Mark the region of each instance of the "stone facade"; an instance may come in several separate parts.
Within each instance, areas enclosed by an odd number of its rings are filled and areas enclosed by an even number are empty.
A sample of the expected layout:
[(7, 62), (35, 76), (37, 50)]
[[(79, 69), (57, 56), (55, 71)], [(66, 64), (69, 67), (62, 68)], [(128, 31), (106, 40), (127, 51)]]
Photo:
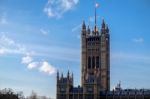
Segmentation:
[(57, 99), (99, 99), (100, 95), (100, 91), (109, 91), (110, 89), (110, 61), (109, 34), (109, 30), (104, 21), (104, 19), (101, 26), (101, 29), (98, 29), (96, 25), (96, 23), (92, 32), (88, 25), (87, 27), (84, 21), (82, 25), (81, 36), (81, 86), (75, 87), (73, 85), (73, 74), (70, 75), (69, 70), (67, 76), (68, 77), (63, 77), (63, 73), (60, 78), (59, 71), (57, 74)]
[[(86, 98), (87, 95), (85, 94), (90, 93), (94, 94), (92, 99), (97, 99), (98, 96), (100, 91), (108, 91), (110, 88), (110, 78), (109, 74), (110, 72), (109, 67), (110, 69), (109, 55), (110, 57), (109, 48), (109, 30), (104, 21), (104, 19), (102, 23), (101, 29), (98, 29), (96, 25), (95, 24), (94, 30), (91, 31), (89, 27), (86, 27), (85, 23), (83, 21), (81, 36), (81, 75), (82, 73), (81, 82), (82, 80), (81, 85), (83, 88), (83, 98)], [(101, 31), (98, 31), (99, 30)]]

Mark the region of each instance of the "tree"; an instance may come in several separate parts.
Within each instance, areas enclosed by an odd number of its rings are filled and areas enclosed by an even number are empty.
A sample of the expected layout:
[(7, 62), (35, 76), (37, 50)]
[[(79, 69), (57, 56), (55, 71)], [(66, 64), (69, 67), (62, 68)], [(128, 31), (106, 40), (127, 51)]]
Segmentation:
[(38, 99), (38, 96), (37, 95), (33, 90), (31, 94), (27, 99)]
[(0, 99), (19, 99), (18, 95), (13, 92), (13, 90), (9, 88), (10, 89), (6, 89), (6, 88), (2, 90), (0, 90)]
[(24, 95), (22, 91), (21, 91), (17, 93), (19, 98), (20, 99), (25, 99)]

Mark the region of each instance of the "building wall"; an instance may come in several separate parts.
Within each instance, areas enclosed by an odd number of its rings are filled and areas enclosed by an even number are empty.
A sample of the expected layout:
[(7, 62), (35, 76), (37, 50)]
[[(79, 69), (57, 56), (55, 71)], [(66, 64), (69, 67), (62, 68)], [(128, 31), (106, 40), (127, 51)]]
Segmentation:
[(73, 99), (71, 98), (78, 99), (98, 99), (100, 95), (100, 91), (109, 91), (110, 84), (109, 73), (110, 69), (109, 50), (109, 30), (104, 21), (103, 22), (101, 28), (102, 29), (98, 29), (96, 25), (95, 26), (94, 30), (90, 31), (92, 30), (90, 28), (86, 26), (85, 22), (84, 21), (82, 25), (81, 36), (81, 81), (82, 93), (77, 93), (80, 95), (75, 95), (75, 93), (73, 91), (74, 86), (73, 85), (73, 77), (70, 77), (70, 75), (68, 72), (67, 77), (63, 77), (63, 73), (61, 77), (60, 78), (58, 73), (57, 78), (57, 99)]
[[(96, 28), (97, 26), (95, 25), (95, 29), (91, 31), (89, 27), (86, 26), (84, 22), (83, 22), (81, 34), (81, 75), (82, 73), (81, 81), (83, 82), (81, 82), (83, 89), (84, 93), (86, 93), (88, 89), (87, 87), (93, 87), (92, 91), (96, 94), (100, 91), (108, 91), (110, 88), (110, 61), (109, 63), (110, 59), (109, 40), (109, 30), (107, 26), (106, 26), (104, 21), (103, 21), (101, 29)], [(101, 31), (98, 31), (99, 30)]]

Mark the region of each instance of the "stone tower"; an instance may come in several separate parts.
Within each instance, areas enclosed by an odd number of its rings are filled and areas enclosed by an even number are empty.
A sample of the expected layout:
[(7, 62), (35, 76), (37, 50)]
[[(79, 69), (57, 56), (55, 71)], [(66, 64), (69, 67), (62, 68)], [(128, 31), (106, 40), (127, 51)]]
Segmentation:
[(81, 86), (75, 87), (73, 85), (73, 75), (69, 75), (71, 74), (68, 72), (67, 77), (63, 77), (63, 73), (60, 78), (59, 75), (59, 73), (57, 73), (57, 99), (100, 99), (101, 97), (101, 93), (105, 92), (105, 91), (109, 92), (110, 88), (110, 44), (109, 45), (110, 40), (109, 35), (109, 31), (108, 27), (103, 20), (100, 28), (99, 29), (96, 23), (96, 7), (95, 10), (95, 24), (93, 29), (89, 29), (91, 28), (88, 26), (87, 27), (84, 21), (83, 21), (81, 33)]
[[(110, 56), (109, 39), (109, 30), (104, 21), (104, 19), (102, 23), (101, 28), (102, 29), (98, 29), (96, 23), (96, 16), (95, 19), (95, 25), (93, 30), (91, 31), (88, 25), (87, 27), (85, 23), (83, 20), (81, 35), (81, 84), (83, 88), (83, 94), (86, 94), (86, 95), (82, 96), (86, 99), (86, 97), (87, 97), (91, 97), (93, 99), (97, 99), (100, 91), (108, 91), (110, 88)], [(90, 95), (88, 96), (87, 93), (93, 93)]]

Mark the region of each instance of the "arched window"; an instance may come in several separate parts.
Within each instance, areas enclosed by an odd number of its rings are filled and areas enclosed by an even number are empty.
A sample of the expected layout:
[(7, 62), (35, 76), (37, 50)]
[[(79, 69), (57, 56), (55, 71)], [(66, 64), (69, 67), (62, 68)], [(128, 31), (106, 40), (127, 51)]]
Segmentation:
[(99, 68), (99, 56), (97, 56), (96, 59), (96, 68)]
[(88, 60), (88, 68), (91, 68), (91, 57), (89, 55)]
[(93, 55), (92, 62), (92, 68), (95, 68), (95, 57)]

